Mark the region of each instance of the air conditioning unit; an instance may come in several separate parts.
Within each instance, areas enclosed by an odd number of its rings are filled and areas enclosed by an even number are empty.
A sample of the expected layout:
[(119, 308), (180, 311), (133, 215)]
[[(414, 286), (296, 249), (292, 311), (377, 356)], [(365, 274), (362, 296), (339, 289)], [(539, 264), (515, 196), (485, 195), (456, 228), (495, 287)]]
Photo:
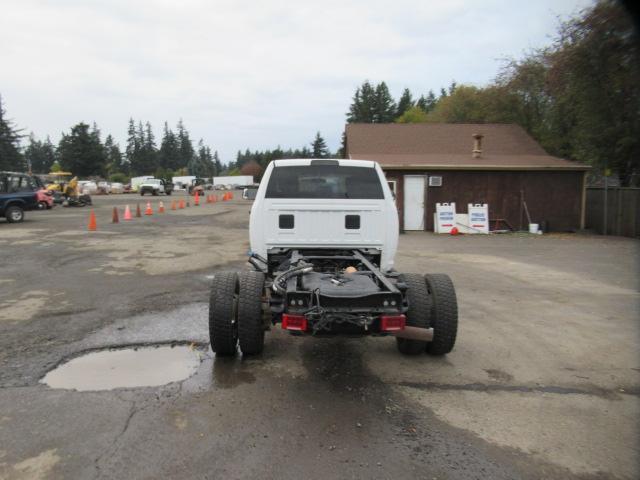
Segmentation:
[(441, 187), (442, 185), (442, 177), (440, 176), (430, 176), (428, 179), (428, 185), (431, 187)]

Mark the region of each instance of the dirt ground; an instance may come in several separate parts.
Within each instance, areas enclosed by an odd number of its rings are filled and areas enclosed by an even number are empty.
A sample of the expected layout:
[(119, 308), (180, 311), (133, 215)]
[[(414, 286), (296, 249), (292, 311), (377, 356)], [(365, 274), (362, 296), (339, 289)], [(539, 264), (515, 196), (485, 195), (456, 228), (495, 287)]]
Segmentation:
[[(456, 284), (460, 310), (459, 340), (453, 352), (444, 358), (400, 356), (392, 338), (322, 339), (292, 337), (276, 327), (268, 333), (263, 357), (217, 360), (208, 347), (207, 306), (209, 278), (219, 270), (245, 268), (250, 203), (240, 199), (170, 211), (170, 202), (183, 196), (150, 198), (155, 212), (161, 199), (169, 211), (112, 225), (112, 207), (140, 202), (140, 196), (94, 197), (98, 232), (87, 232), (89, 208), (29, 212), (23, 225), (0, 224), (0, 478), (440, 478), (593, 478), (632, 479), (640, 477), (640, 280), (640, 241), (631, 239), (578, 235), (437, 236), (429, 233), (402, 234), (396, 262), (399, 271), (449, 273)], [(190, 378), (163, 386), (82, 392), (48, 387), (40, 382), (49, 370), (84, 352), (128, 345), (168, 345), (190, 345), (198, 352), (199, 366)]]

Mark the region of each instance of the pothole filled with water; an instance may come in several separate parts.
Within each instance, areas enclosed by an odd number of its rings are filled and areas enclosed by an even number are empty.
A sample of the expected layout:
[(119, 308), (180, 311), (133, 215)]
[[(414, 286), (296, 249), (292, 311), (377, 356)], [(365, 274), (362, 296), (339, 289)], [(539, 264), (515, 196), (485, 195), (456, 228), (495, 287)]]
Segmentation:
[(45, 375), (41, 382), (52, 388), (85, 391), (111, 390), (118, 388), (153, 387), (187, 379), (195, 373), (201, 362), (202, 353), (190, 346), (158, 346), (102, 350), (91, 352), (73, 359), (59, 366)]

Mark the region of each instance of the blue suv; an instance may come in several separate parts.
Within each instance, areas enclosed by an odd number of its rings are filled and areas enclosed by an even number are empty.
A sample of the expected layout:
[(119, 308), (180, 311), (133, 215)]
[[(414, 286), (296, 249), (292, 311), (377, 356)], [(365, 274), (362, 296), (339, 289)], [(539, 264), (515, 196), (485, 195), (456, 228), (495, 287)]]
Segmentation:
[(7, 221), (11, 223), (16, 223), (24, 220), (24, 211), (29, 210), (36, 209), (38, 205), (36, 192), (39, 187), (38, 182), (31, 176), (23, 173), (7, 172), (0, 172), (0, 216), (6, 217)]

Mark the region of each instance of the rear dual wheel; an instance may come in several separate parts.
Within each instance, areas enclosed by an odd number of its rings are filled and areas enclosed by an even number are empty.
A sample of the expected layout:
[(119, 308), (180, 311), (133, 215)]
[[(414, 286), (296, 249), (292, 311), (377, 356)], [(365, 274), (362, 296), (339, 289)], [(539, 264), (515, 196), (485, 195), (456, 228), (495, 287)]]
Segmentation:
[(264, 285), (264, 276), (261, 272), (243, 271), (241, 272), (222, 272), (215, 274), (211, 287), (209, 317), (209, 328), (211, 347), (217, 356), (228, 356), (236, 354), (238, 342), (243, 355), (254, 355), (262, 352), (264, 344), (264, 329), (262, 321), (262, 296)]
[(426, 345), (426, 352), (431, 355), (443, 355), (451, 352), (455, 344), (457, 334), (458, 318), (457, 298), (453, 283), (448, 275), (444, 274), (426, 274), (424, 279), (432, 301), (432, 307), (430, 317), (430, 325), (434, 330), (434, 335), (433, 340)]
[(416, 274), (405, 274), (401, 277), (407, 286), (407, 297), (409, 308), (406, 314), (406, 325), (422, 328), (433, 328), (433, 340), (429, 342), (397, 338), (397, 347), (400, 352), (407, 355), (416, 355), (426, 351), (429, 355), (440, 356), (451, 352), (455, 344), (457, 333), (458, 317), (457, 300), (454, 286), (449, 276), (445, 274), (428, 274), (423, 277)]

